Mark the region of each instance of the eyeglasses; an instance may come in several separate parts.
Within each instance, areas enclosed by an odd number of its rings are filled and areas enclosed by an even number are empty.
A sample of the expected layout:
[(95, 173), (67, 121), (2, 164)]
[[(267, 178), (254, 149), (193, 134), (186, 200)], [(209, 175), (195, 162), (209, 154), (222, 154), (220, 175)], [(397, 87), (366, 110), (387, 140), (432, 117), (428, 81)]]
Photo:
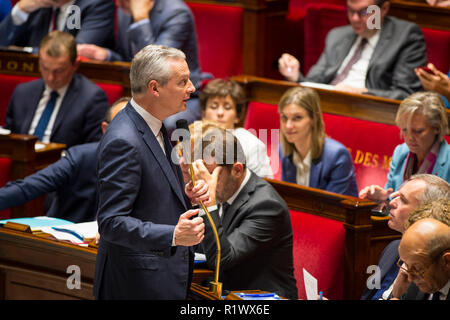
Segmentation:
[(430, 264), (425, 269), (421, 270), (417, 270), (415, 267), (409, 268), (405, 265), (406, 267), (403, 266), (403, 263), (400, 258), (399, 258), (397, 262), (397, 266), (402, 270), (408, 274), (417, 278), (418, 277), (423, 278), (423, 277), (428, 270), (434, 263), (434, 261)]
[(358, 10), (354, 10), (348, 7), (347, 8), (347, 12), (350, 17), (354, 15), (355, 13), (360, 17), (358, 18), (363, 18), (369, 15), (372, 11), (370, 11), (369, 12), (368, 7)]

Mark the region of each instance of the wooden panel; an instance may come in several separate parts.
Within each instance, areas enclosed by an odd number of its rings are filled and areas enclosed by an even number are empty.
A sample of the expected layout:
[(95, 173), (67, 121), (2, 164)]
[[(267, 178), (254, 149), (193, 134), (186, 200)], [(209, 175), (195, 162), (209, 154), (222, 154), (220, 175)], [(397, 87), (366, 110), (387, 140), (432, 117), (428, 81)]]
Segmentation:
[[(326, 113), (341, 115), (366, 120), (393, 125), (395, 125), (395, 118), (399, 105), (401, 101), (368, 95), (354, 94), (330, 90), (320, 89), (314, 89), (318, 92), (321, 102), (322, 111)], [(248, 75), (240, 75), (231, 78), (239, 83), (245, 88), (248, 100), (253, 101), (277, 105), (284, 92), (293, 87), (301, 85), (297, 83), (270, 79)], [(447, 108), (446, 112), (450, 122), (450, 110)]]
[(450, 7), (437, 7), (428, 5), (425, 1), (418, 2), (399, 0), (393, 0), (391, 3), (391, 7), (389, 13), (390, 15), (413, 22), (422, 27), (445, 30), (450, 30)]

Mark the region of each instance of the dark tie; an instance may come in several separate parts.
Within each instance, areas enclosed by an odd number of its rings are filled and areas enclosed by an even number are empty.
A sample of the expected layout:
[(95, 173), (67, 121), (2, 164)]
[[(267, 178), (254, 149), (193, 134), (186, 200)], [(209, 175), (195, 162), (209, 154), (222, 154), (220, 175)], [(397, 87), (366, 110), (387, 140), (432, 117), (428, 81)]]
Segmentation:
[(59, 14), (59, 10), (61, 10), (58, 8), (54, 8), (52, 12), (52, 22), (51, 22), (52, 24), (51, 31), (53, 31), (57, 30), (57, 22)]
[(354, 53), (350, 60), (349, 60), (347, 64), (340, 74), (338, 74), (330, 84), (335, 85), (343, 81), (348, 75), (353, 65), (361, 58), (362, 52), (364, 48), (367, 43), (367, 39), (363, 38)]
[(52, 91), (50, 95), (50, 98), (43, 112), (35, 129), (34, 133), (35, 137), (36, 135), (41, 142), (43, 137), (49, 121), (54, 109), (58, 95), (57, 91)]
[(230, 206), (231, 205), (227, 202), (223, 202), (225, 203), (221, 203), (222, 211), (221, 219), (222, 218), (223, 220), (226, 211), (227, 211)]
[(442, 292), (438, 291), (434, 293), (432, 297), (432, 300), (440, 300), (440, 297), (441, 293)]
[(379, 300), (382, 296), (385, 291), (389, 288), (394, 281), (398, 273), (398, 269), (399, 269), (396, 264), (393, 264), (389, 270), (384, 276), (380, 286), (380, 290), (379, 288), (372, 297), (371, 300)]

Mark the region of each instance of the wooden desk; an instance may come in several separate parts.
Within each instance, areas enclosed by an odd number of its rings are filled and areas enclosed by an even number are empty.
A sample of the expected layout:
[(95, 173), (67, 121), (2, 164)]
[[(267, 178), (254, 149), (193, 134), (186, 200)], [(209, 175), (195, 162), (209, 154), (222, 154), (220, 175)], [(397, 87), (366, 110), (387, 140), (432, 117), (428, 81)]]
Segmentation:
[[(366, 120), (395, 125), (395, 118), (399, 105), (401, 101), (368, 95), (354, 94), (330, 90), (320, 89), (315, 89), (320, 96), (322, 111), (326, 113), (341, 115)], [(277, 105), (279, 100), (286, 90), (300, 85), (297, 83), (287, 81), (275, 80), (248, 75), (239, 75), (231, 78), (242, 85), (246, 92), (248, 101), (253, 101)], [(450, 122), (450, 109), (446, 111)]]
[[(43, 148), (36, 150), (35, 145), (37, 141), (37, 137), (31, 135), (12, 134), (8, 135), (0, 135), (0, 157), (10, 158), (12, 162), (11, 171), (11, 180), (15, 180), (23, 178), (55, 162), (61, 158), (61, 152), (66, 148), (65, 144), (54, 143), (42, 144)], [(43, 198), (39, 198), (18, 207), (12, 208), (12, 218), (44, 215), (43, 202)]]
[[(93, 282), (97, 249), (91, 248), (85, 248), (35, 235), (0, 228), (0, 299), (50, 299), (93, 299)], [(78, 266), (81, 274), (81, 289), (69, 289), (66, 282), (73, 283), (69, 278), (74, 272), (67, 273), (68, 266)], [(194, 270), (193, 283), (200, 283), (213, 274), (211, 270)]]
[[(82, 61), (77, 72), (84, 75), (92, 81), (111, 84), (117, 84), (123, 86), (124, 90), (123, 94), (129, 96), (131, 92), (129, 77), (130, 63), (126, 62), (108, 62), (86, 61)], [(41, 77), (39, 70), (38, 56), (34, 54), (10, 52), (6, 52), (0, 51), (0, 73), (23, 76)]]
[(437, 7), (428, 5), (425, 1), (419, 2), (399, 0), (393, 0), (390, 7), (389, 14), (393, 16), (413, 22), (422, 27), (445, 30), (450, 30), (450, 7)]

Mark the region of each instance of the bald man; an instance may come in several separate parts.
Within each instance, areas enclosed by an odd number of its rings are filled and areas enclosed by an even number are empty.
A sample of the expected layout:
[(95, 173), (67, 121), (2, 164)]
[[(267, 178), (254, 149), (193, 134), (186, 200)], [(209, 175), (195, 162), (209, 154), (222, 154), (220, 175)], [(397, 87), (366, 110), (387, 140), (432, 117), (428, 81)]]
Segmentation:
[[(403, 263), (400, 272), (403, 276), (408, 278), (412, 282), (406, 292), (401, 298), (404, 300), (449, 300), (450, 276), (450, 227), (443, 223), (435, 219), (425, 218), (414, 223), (407, 229), (402, 238), (399, 248), (400, 259)], [(399, 293), (402, 291), (394, 285), (393, 297), (396, 299), (400, 298)]]
[[(46, 202), (46, 216), (61, 218), (75, 223), (92, 221), (95, 220), (96, 182), (97, 184), (96, 165), (96, 161), (98, 142), (93, 142), (74, 146), (65, 151), (61, 159), (49, 166), (23, 179), (9, 182), (7, 185), (0, 189), (0, 210), (2, 210), (23, 204), (27, 202), (49, 193)], [(107, 111), (105, 118), (101, 126), (104, 134), (109, 123), (119, 111), (125, 107), (130, 98), (121, 98), (112, 105)]]

